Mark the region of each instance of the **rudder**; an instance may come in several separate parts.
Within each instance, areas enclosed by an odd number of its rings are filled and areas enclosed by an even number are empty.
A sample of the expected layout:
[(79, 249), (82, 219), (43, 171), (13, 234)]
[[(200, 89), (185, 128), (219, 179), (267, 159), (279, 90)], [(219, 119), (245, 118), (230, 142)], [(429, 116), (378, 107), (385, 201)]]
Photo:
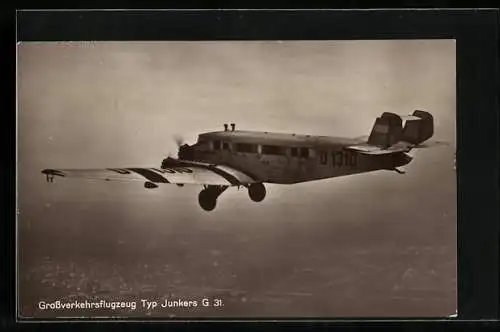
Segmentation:
[(434, 132), (434, 121), (433, 116), (428, 112), (419, 110), (415, 110), (412, 115), (419, 119), (411, 119), (407, 120), (403, 129), (401, 139), (412, 144), (417, 145), (427, 140), (433, 136)]
[(398, 142), (400, 139), (402, 132), (402, 120), (400, 116), (394, 113), (384, 112), (381, 116), (376, 119), (369, 137), (367, 143), (371, 145), (378, 146), (386, 148)]

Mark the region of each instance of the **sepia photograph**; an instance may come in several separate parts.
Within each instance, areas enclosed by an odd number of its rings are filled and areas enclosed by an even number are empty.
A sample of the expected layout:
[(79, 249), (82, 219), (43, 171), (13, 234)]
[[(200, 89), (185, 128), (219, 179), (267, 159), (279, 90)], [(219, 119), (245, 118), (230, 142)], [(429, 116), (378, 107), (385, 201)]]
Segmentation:
[(241, 319), (449, 317), (457, 312), (457, 192), (455, 162), (456, 140), (456, 44), (454, 39), (410, 39), (406, 40), (326, 40), (98, 42), (19, 42), (17, 46), (17, 312), (19, 318), (43, 319), (96, 318)]

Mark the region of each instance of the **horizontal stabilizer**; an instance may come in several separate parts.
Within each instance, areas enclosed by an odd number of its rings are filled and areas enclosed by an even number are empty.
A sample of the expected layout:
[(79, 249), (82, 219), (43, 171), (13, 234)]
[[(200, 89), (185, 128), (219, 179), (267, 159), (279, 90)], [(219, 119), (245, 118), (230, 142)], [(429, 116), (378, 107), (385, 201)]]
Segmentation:
[(383, 148), (376, 146), (367, 144), (350, 146), (346, 148), (347, 150), (356, 151), (362, 154), (371, 155), (380, 155), (397, 153), (404, 152), (409, 152), (412, 148), (414, 146), (406, 142), (399, 142), (387, 148)]
[(425, 143), (419, 144), (413, 147), (416, 149), (421, 148), (427, 148), (439, 146), (450, 146), (450, 142), (440, 141), (426, 141)]
[(412, 144), (404, 141), (401, 141), (387, 148), (382, 148), (378, 146), (367, 144), (363, 144), (350, 146), (346, 147), (347, 150), (356, 151), (362, 154), (371, 155), (379, 155), (395, 153), (404, 152), (408, 152), (413, 149), (429, 148), (439, 146), (449, 146), (450, 143), (442, 141), (428, 141), (425, 143), (417, 145)]

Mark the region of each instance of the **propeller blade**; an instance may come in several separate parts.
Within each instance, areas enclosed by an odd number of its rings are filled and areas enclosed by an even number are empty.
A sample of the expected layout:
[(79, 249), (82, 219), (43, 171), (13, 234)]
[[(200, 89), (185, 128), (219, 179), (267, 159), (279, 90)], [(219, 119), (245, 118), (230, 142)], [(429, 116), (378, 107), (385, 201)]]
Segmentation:
[(174, 135), (174, 140), (178, 148), (179, 147), (182, 145), (183, 145), (184, 141), (185, 141), (183, 137), (179, 135)]

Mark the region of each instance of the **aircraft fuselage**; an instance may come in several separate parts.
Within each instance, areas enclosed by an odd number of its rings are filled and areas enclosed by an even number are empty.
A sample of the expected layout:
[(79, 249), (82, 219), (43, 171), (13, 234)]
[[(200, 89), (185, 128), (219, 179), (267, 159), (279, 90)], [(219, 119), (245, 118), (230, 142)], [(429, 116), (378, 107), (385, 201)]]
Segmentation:
[(270, 183), (289, 184), (362, 173), (383, 169), (392, 169), (405, 165), (411, 161), (405, 154), (375, 155), (364, 155), (355, 151), (344, 149), (346, 146), (363, 143), (361, 140), (323, 136), (284, 134), (250, 131), (219, 131), (199, 135), (197, 143), (189, 147), (189, 155), (182, 159), (190, 158), (190, 160), (214, 164), (225, 165), (238, 169), (252, 177)]

